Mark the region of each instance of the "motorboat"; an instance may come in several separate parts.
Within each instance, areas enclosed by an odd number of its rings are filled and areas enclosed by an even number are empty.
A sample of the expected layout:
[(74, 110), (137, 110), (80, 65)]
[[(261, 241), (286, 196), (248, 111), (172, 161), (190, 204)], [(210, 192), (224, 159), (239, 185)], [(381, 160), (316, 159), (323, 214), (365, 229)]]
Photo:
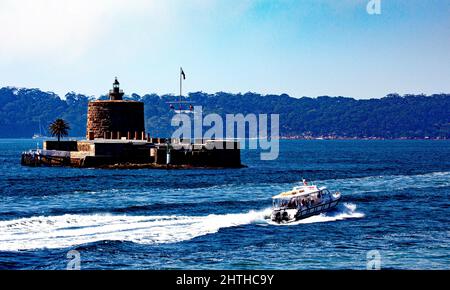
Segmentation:
[(325, 187), (319, 187), (316, 185), (309, 185), (304, 179), (303, 185), (294, 187), (292, 190), (278, 194), (272, 197), (273, 201), (273, 205), (271, 217), (271, 220), (278, 223), (287, 223), (303, 219), (311, 216), (320, 214), (334, 209), (339, 203), (341, 199), (341, 192), (336, 192), (332, 193)]

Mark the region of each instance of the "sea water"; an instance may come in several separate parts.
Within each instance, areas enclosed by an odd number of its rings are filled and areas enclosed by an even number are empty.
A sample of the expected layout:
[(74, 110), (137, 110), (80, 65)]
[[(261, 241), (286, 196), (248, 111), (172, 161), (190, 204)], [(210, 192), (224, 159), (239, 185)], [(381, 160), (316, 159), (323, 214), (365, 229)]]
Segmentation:
[[(369, 251), (379, 251), (381, 269), (450, 269), (450, 141), (414, 140), (389, 141), (373, 140), (313, 140), (307, 141), (281, 140), (278, 160), (261, 161), (257, 150), (243, 150), (242, 161), (249, 167), (240, 169), (162, 170), (150, 169), (130, 170), (85, 169), (48, 167), (34, 168), (20, 166), (20, 152), (36, 147), (36, 141), (23, 139), (0, 139), (0, 269), (65, 269), (68, 262), (67, 253), (73, 249), (79, 252), (81, 269), (366, 269)], [(281, 226), (270, 221), (271, 196), (295, 187), (303, 177), (314, 182), (318, 185), (341, 191), (343, 199), (337, 210)]]

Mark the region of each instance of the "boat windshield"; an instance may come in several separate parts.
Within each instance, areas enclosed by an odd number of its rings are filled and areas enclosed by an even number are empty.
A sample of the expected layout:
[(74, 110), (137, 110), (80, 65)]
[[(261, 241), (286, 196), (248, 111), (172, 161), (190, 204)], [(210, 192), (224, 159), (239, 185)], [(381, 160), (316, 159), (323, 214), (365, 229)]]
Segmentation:
[(320, 191), (319, 190), (318, 196), (319, 198), (322, 197), (330, 196), (331, 194), (329, 190), (328, 189), (324, 189)]
[(298, 198), (281, 198), (277, 199), (274, 199), (273, 202), (273, 207), (276, 208), (297, 208), (298, 206)]

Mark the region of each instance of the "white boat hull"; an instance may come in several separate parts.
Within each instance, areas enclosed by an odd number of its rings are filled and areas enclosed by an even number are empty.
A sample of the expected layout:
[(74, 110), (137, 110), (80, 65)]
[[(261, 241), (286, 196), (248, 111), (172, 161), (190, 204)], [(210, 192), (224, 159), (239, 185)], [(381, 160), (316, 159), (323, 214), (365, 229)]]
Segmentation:
[(303, 219), (311, 216), (320, 214), (331, 210), (335, 208), (339, 203), (341, 199), (341, 196), (338, 197), (331, 200), (307, 207), (306, 206), (297, 208), (290, 209), (286, 208), (277, 208), (272, 211), (271, 217), (272, 221), (282, 223), (286, 223), (295, 221)]

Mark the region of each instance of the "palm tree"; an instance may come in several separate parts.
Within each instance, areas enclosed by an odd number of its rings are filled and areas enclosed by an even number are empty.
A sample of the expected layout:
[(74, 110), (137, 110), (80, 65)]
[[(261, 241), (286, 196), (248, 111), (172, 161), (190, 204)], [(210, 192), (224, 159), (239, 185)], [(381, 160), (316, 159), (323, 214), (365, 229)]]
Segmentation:
[(59, 118), (54, 121), (54, 122), (50, 124), (49, 129), (50, 132), (52, 136), (57, 136), (59, 142), (61, 137), (69, 136), (68, 135), (68, 130), (70, 130), (70, 127), (68, 123), (62, 119)]

